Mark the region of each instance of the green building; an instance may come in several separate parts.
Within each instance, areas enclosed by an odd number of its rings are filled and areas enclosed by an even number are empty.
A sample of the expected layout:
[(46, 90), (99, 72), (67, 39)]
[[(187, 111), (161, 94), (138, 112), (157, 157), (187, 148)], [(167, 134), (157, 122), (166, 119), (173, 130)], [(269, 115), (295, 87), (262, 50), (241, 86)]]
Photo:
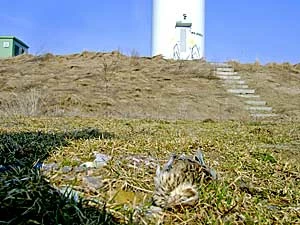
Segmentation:
[(15, 56), (25, 53), (29, 52), (28, 51), (29, 46), (25, 44), (25, 43), (13, 36), (0, 36), (0, 58), (12, 57)]

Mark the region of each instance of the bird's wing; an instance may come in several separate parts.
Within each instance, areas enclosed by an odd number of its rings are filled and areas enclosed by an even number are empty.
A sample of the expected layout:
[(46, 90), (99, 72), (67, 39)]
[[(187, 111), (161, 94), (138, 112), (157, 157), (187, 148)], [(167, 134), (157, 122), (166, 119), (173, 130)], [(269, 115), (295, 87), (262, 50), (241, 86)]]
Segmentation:
[(201, 150), (199, 149), (198, 149), (195, 156), (196, 161), (199, 162), (200, 165), (202, 166), (206, 166), (204, 160), (203, 154)]
[(166, 164), (164, 165), (163, 170), (164, 171), (169, 171), (171, 169), (175, 159), (177, 158), (177, 155), (176, 154), (172, 154), (170, 158)]

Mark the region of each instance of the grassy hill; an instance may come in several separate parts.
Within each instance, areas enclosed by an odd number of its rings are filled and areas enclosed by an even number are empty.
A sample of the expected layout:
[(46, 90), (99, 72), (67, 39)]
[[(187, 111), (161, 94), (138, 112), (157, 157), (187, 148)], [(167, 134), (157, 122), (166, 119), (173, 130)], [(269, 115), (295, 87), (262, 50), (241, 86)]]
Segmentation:
[[(105, 53), (82, 52), (84, 53), (62, 56), (56, 56), (49, 54), (40, 56), (24, 55), (9, 59), (0, 59), (0, 101), (2, 114), (14, 114), (60, 116), (106, 116), (116, 118), (146, 118), (174, 120), (178, 119), (201, 120), (209, 119), (216, 120), (226, 120), (230, 119), (249, 120), (249, 114), (244, 110), (242, 99), (227, 93), (221, 81), (214, 76), (213, 69), (208, 63), (196, 61), (181, 61), (165, 60), (160, 57), (148, 58), (141, 58), (136, 56), (128, 57), (117, 52)], [(268, 101), (275, 111), (281, 115), (281, 119), (299, 119), (299, 87), (300, 83), (299, 66), (286, 64), (278, 65), (261, 66), (256, 64), (248, 65), (233, 63), (234, 67), (245, 76), (252, 88), (256, 88), (259, 94)]]

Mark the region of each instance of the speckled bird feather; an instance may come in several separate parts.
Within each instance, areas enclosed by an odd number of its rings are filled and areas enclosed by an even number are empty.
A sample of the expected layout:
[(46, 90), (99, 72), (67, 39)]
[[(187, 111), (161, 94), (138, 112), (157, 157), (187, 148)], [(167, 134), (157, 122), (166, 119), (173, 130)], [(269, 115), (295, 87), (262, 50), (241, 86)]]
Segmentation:
[(189, 157), (184, 155), (178, 156), (174, 154), (170, 157), (169, 161), (164, 165), (163, 170), (158, 166), (156, 173), (156, 177), (154, 178), (155, 186), (155, 190), (153, 196), (153, 200), (154, 204), (160, 207), (165, 208), (173, 208), (179, 206), (191, 206), (197, 203), (199, 198), (197, 188), (198, 185), (205, 181), (216, 179), (216, 175), (215, 171), (209, 168), (205, 165), (202, 152), (199, 149), (194, 157)]

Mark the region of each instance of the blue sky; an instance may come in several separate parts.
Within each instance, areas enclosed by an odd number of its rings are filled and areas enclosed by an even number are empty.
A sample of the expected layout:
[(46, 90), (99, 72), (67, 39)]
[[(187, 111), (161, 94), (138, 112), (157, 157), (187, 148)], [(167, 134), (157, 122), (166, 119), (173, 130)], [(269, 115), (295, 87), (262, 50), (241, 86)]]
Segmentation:
[[(109, 51), (117, 49), (128, 55), (135, 49), (142, 56), (150, 55), (151, 41), (151, 8), (152, 0), (87, 0), (83, 1), (69, 0), (34, 0), (18, 1), (0, 0), (0, 35), (12, 35), (18, 37), (30, 46), (30, 54), (42, 54), (48, 52), (56, 54), (66, 54), (80, 52), (84, 50), (95, 51)], [(300, 63), (300, 0), (292, 0), (279, 1), (271, 0), (229, 0), (225, 1), (215, 0), (206, 0), (206, 58), (211, 61), (225, 61), (234, 59), (243, 62), (253, 62), (258, 59), (261, 63), (274, 62), (283, 62)]]

